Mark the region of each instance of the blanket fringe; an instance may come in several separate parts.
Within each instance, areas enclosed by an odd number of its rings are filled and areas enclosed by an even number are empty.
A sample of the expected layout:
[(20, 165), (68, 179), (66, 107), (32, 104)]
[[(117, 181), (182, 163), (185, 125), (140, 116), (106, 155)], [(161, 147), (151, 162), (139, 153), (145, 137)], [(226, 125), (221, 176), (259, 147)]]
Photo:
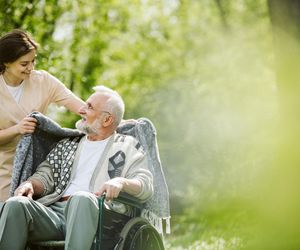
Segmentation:
[(166, 234), (170, 234), (171, 232), (171, 226), (170, 221), (170, 217), (168, 217), (163, 219), (167, 220), (166, 221)]

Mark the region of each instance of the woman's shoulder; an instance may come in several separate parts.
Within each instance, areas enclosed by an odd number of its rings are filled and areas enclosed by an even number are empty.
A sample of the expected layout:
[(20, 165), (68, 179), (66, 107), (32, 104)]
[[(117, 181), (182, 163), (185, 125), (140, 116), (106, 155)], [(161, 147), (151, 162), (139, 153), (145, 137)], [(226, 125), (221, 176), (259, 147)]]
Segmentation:
[(49, 73), (47, 71), (43, 70), (32, 70), (30, 76), (30, 80), (38, 81), (41, 80), (45, 80), (45, 78), (49, 76)]
[(55, 77), (48, 72), (44, 70), (33, 70), (30, 75), (30, 79), (29, 79), (32, 83), (36, 84), (37, 83), (42, 83), (43, 85), (56, 86), (60, 84), (60, 81)]

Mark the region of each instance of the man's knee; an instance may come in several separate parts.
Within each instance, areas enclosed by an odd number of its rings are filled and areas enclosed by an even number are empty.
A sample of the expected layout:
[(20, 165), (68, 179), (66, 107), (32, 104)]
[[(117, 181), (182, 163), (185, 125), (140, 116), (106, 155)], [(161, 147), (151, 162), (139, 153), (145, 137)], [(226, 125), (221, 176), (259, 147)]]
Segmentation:
[(30, 203), (30, 202), (29, 198), (20, 196), (16, 197), (13, 197), (8, 199), (3, 205), (3, 207), (1, 213), (1, 219), (6, 220), (15, 220), (17, 217), (19, 221), (21, 218), (26, 218), (26, 215), (28, 211), (28, 206)]
[[(84, 232), (86, 240), (90, 243), (88, 243), (89, 247), (92, 243), (92, 242), (97, 229), (99, 213), (99, 206), (97, 197), (93, 193), (80, 191), (73, 194), (68, 201), (65, 209), (66, 225), (66, 232), (67, 230), (66, 240), (69, 244), (73, 245), (75, 241), (77, 247), (80, 246), (78, 249), (87, 249), (86, 247), (82, 247), (80, 244), (85, 244), (81, 239), (79, 243), (77, 241)], [(80, 227), (77, 226), (80, 225)]]
[(3, 210), (13, 211), (16, 210), (18, 211), (23, 209), (30, 204), (30, 201), (28, 197), (22, 196), (16, 196), (8, 199), (4, 204)]
[(79, 191), (75, 193), (71, 196), (70, 201), (71, 202), (82, 203), (91, 202), (93, 203), (97, 201), (97, 200), (96, 196), (92, 193), (83, 191)]
[(87, 211), (90, 213), (98, 212), (98, 202), (97, 198), (94, 194), (89, 192), (80, 191), (75, 193), (74, 193), (70, 198), (67, 205), (65, 210), (65, 214), (67, 214), (72, 211), (78, 213), (76, 212), (80, 213), (82, 212), (87, 213)]

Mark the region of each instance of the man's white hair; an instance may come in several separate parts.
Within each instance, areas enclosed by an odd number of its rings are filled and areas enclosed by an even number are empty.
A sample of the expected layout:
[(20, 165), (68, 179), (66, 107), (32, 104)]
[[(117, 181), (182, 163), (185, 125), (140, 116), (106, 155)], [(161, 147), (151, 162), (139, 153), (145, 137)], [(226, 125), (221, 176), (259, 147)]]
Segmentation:
[(108, 98), (107, 103), (106, 101), (105, 107), (103, 107), (105, 110), (114, 116), (115, 120), (114, 124), (117, 126), (119, 125), (123, 118), (125, 110), (125, 105), (123, 100), (121, 96), (116, 91), (112, 89), (102, 85), (98, 85), (98, 86), (93, 87), (93, 89), (96, 93), (100, 93), (106, 95)]

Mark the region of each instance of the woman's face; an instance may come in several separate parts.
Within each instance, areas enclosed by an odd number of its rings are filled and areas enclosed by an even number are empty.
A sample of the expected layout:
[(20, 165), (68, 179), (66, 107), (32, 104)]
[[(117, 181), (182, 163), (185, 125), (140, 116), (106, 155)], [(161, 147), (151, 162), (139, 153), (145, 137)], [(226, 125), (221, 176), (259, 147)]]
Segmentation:
[(23, 56), (22, 56), (15, 61), (11, 63), (7, 63), (5, 64), (6, 68), (4, 74), (11, 83), (17, 83), (23, 81), (23, 80), (28, 78), (31, 72), (34, 68), (36, 55), (36, 52), (37, 51), (33, 50), (28, 53)]

